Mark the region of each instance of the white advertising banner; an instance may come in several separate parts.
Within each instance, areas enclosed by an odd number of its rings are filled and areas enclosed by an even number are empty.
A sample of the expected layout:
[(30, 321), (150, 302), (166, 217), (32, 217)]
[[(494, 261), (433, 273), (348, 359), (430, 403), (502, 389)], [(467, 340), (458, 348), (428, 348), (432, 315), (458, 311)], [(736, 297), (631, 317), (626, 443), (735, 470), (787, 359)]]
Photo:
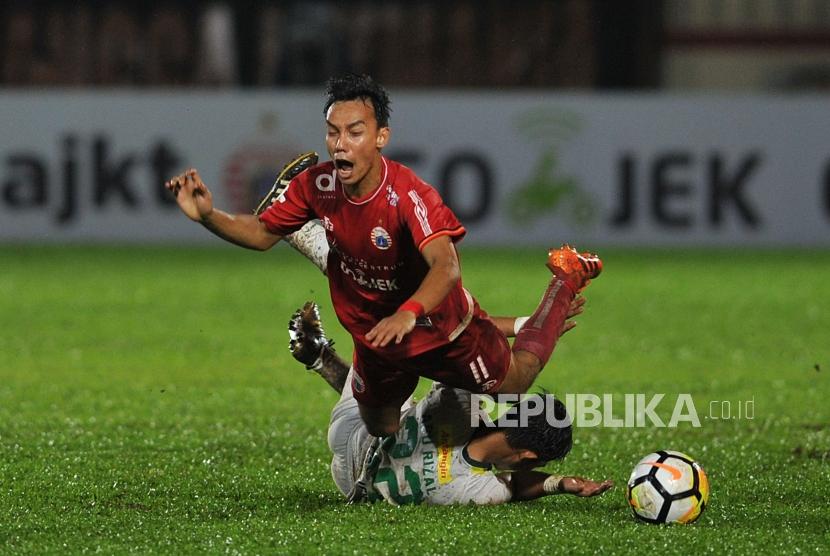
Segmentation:
[[(406, 164), (438, 189), (469, 230), (464, 244), (497, 245), (546, 245), (569, 241), (581, 245), (830, 245), (830, 103), (822, 97), (715, 97), (711, 96), (510, 94), (462, 92), (392, 92), (392, 139), (385, 154)], [(190, 166), (198, 168), (221, 209), (250, 212), (283, 163), (299, 152), (315, 149), (326, 160), (321, 90), (276, 93), (0, 92), (0, 242), (218, 242), (180, 214), (162, 184), (168, 177)]]

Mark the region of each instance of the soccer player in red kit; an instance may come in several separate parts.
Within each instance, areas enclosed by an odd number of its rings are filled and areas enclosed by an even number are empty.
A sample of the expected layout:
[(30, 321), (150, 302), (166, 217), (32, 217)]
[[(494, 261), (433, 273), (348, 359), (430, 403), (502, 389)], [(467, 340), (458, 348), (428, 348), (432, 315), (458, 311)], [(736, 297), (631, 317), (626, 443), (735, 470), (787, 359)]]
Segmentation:
[(536, 311), (518, 332), (512, 350), (504, 334), (463, 287), (455, 243), (465, 235), (465, 229), (435, 191), (408, 168), (381, 155), (390, 138), (388, 94), (369, 77), (350, 74), (329, 80), (325, 110), (327, 131), (326, 142), (331, 161), (315, 165), (293, 179), (278, 199), (262, 215), (231, 215), (213, 207), (211, 193), (193, 169), (166, 182), (184, 213), (223, 239), (247, 248), (266, 250), (313, 218), (322, 221), (330, 247), (327, 271), (333, 305), (340, 323), (351, 333), (354, 343), (354, 378), (351, 386), (368, 431), (377, 437), (391, 434), (398, 430), (401, 404), (415, 389), (420, 374), (447, 385), (481, 393), (525, 393), (550, 356), (575, 295), (602, 270), (597, 256), (579, 253), (567, 246), (550, 251), (547, 265), (554, 275)]

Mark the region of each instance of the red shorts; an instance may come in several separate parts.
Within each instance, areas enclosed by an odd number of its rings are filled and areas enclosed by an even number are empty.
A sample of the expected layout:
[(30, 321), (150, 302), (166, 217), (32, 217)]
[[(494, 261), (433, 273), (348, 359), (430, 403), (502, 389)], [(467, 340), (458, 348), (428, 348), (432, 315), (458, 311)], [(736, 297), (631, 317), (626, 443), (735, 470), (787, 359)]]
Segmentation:
[(388, 360), (361, 344), (355, 343), (354, 360), (355, 373), (352, 383), (353, 395), (360, 404), (373, 407), (400, 405), (415, 391), (420, 376), (427, 377), (446, 385), (476, 393), (487, 393), (496, 390), (503, 381), (510, 366), (511, 350), (506, 337), (488, 317), (475, 315), (463, 333), (453, 342), (407, 359)]

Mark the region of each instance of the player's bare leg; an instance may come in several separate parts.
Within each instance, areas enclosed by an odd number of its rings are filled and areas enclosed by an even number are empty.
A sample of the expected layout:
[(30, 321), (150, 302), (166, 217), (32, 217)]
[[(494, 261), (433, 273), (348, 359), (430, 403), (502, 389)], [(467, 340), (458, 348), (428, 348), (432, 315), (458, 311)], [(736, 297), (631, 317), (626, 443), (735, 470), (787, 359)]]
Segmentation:
[(506, 376), (499, 388), (498, 393), (525, 393), (549, 359), (559, 337), (563, 333), (570, 308), (575, 298), (602, 270), (602, 262), (596, 255), (589, 253), (579, 253), (567, 244), (559, 248), (550, 250), (547, 265), (554, 275), (537, 309), (518, 331), (513, 347), (510, 367)]
[(320, 319), (319, 308), (316, 303), (309, 301), (300, 309), (293, 314), (289, 322), (289, 348), (293, 357), (321, 376), (337, 393), (342, 393), (349, 370), (349, 365), (338, 356), (332, 347), (334, 342), (327, 338)]

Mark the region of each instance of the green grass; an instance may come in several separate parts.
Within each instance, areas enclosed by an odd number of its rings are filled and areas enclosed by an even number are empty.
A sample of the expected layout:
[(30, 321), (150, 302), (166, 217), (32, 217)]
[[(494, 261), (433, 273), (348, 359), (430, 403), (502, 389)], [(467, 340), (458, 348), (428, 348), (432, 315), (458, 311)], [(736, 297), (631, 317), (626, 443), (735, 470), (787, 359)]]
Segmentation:
[[(290, 313), (309, 297), (322, 302), (324, 317), (342, 355), (350, 356), (350, 341), (334, 320), (324, 278), (286, 247), (265, 255), (232, 249), (29, 247), (0, 247), (0, 553), (307, 553), (496, 553), (519, 550), (523, 553), (820, 553), (830, 548), (830, 280), (830, 252), (614, 251), (604, 253), (606, 272), (587, 289), (588, 307), (575, 330), (564, 337), (537, 383), (558, 393), (642, 393), (693, 394), (703, 424), (700, 428), (577, 429), (573, 452), (551, 470), (617, 480), (616, 488), (597, 500), (560, 497), (490, 508), (346, 506), (330, 480), (325, 432), (335, 393), (288, 357), (285, 327)], [(624, 499), (624, 484), (632, 467), (644, 454), (659, 448), (684, 450), (702, 462), (712, 481), (711, 505), (694, 526), (656, 527), (634, 521)], [(535, 306), (548, 275), (538, 251), (483, 251), (463, 250), (464, 283), (492, 314), (529, 313)], [(707, 420), (710, 401), (750, 401), (755, 401), (755, 419)], [(660, 405), (659, 415), (669, 417), (673, 404)]]

